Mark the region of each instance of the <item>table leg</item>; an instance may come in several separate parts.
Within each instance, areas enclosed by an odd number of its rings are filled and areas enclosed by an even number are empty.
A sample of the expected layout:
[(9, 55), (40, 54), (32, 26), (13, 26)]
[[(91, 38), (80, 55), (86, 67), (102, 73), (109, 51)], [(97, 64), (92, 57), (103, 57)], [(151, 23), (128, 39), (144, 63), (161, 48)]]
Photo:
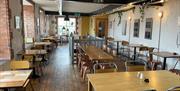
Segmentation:
[(42, 55), (42, 60), (41, 61), (46, 63), (47, 65), (48, 63), (48, 61), (45, 57), (45, 55), (46, 54)]
[(165, 70), (166, 68), (166, 59), (168, 58), (164, 58), (164, 60), (162, 70)]
[(117, 55), (119, 55), (119, 52), (118, 54), (119, 50), (119, 42), (117, 42)]
[(88, 79), (88, 91), (92, 91), (92, 85), (90, 81)]
[(32, 78), (39, 78), (40, 76), (36, 74), (35, 65), (35, 56), (33, 56), (33, 62), (32, 60), (33, 66), (33, 71)]
[(134, 57), (133, 59), (135, 62), (136, 58), (136, 47), (134, 47)]

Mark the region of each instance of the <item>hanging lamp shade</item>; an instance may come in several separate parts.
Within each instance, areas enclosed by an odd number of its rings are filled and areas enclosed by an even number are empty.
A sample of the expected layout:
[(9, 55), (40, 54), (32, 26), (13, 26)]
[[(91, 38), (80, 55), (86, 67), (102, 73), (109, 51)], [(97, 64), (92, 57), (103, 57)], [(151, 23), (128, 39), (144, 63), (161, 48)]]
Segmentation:
[(69, 17), (70, 16), (66, 15), (65, 14), (64, 21), (69, 21)]

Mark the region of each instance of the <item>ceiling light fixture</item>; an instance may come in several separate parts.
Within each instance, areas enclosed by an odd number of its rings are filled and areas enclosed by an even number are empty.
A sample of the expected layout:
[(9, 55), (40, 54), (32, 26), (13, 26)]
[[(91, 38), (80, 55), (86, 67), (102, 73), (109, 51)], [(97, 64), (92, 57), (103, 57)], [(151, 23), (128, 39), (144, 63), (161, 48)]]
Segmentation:
[(65, 14), (64, 21), (69, 21), (69, 17), (70, 16), (66, 15)]

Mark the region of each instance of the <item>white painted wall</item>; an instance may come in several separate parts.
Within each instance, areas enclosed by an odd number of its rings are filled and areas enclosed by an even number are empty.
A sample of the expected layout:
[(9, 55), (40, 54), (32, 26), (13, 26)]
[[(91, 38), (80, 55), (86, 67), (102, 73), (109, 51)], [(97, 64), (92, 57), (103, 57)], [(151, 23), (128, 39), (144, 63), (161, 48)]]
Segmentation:
[[(131, 23), (130, 35), (130, 43), (140, 43), (149, 46), (156, 47), (157, 49), (158, 45), (159, 29), (160, 23), (160, 19), (158, 15), (159, 12), (163, 11), (162, 28), (161, 36), (160, 49), (161, 50), (180, 53), (180, 47), (177, 47), (176, 43), (177, 37), (177, 33), (180, 32), (180, 24), (178, 27), (178, 17), (180, 17), (180, 0), (168, 0), (163, 7), (152, 7), (145, 9), (145, 17), (143, 22), (140, 22), (140, 31), (139, 38), (137, 38), (133, 37), (134, 19), (139, 19), (140, 17), (139, 9), (137, 6), (133, 14), (133, 11), (128, 11), (123, 13), (122, 17), (122, 21), (125, 20), (127, 20), (127, 34), (126, 36), (122, 35), (122, 22), (118, 27), (118, 20), (119, 22), (118, 14), (115, 14), (109, 15), (109, 22), (113, 21), (112, 28), (109, 27), (109, 32), (108, 36), (113, 36), (113, 30), (114, 32), (114, 38), (118, 40), (128, 40), (129, 36), (129, 26)], [(151, 40), (145, 39), (144, 40), (145, 30), (145, 22), (146, 18), (153, 18), (153, 27), (152, 38)], [(174, 59), (167, 59), (167, 61), (168, 69), (172, 67), (172, 65), (174, 65), (176, 61), (171, 61)], [(133, 17), (132, 18), (131, 22), (128, 19), (129, 16)], [(179, 64), (178, 68), (180, 68), (180, 61)]]

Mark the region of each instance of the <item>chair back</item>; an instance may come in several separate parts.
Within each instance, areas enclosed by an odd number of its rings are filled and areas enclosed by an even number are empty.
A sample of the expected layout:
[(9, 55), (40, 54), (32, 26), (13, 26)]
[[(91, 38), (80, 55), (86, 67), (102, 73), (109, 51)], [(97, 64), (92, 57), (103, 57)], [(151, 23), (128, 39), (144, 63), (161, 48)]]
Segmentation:
[(10, 62), (10, 69), (13, 70), (17, 70), (30, 69), (30, 65), (29, 61), (16, 61), (14, 60)]
[[(114, 63), (97, 63), (99, 64), (94, 64), (93, 69), (95, 74), (96, 73), (106, 73), (117, 72), (117, 65)], [(107, 66), (102, 68), (96, 69), (101, 66)]]
[(127, 41), (122, 41), (122, 46), (128, 46), (129, 44), (129, 42)]
[(145, 71), (146, 70), (146, 66), (145, 63), (141, 64), (143, 63), (135, 62), (125, 62), (126, 71), (130, 72), (133, 71)]

